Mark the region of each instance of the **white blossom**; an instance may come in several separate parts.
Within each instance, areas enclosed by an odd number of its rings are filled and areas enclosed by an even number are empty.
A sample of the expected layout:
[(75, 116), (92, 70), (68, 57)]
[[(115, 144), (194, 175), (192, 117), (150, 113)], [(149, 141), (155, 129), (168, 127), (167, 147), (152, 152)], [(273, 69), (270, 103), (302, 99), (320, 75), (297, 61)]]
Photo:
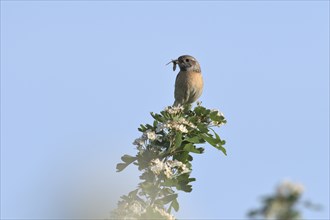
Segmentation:
[(161, 161), (158, 158), (151, 161), (152, 166), (151, 164), (150, 170), (155, 174), (158, 175), (163, 172), (166, 177), (168, 178), (172, 178), (173, 175), (172, 170), (168, 163), (169, 162), (165, 162), (165, 163)]
[(154, 207), (154, 210), (158, 212), (161, 216), (166, 218), (166, 220), (175, 220), (175, 217), (169, 213), (167, 212), (163, 209), (156, 207)]
[(161, 126), (163, 126), (167, 128), (182, 132), (183, 133), (188, 133), (188, 127), (193, 128), (195, 129), (196, 127), (195, 125), (186, 119), (184, 118), (180, 118), (179, 120), (175, 121), (169, 121), (165, 124)]
[(171, 179), (172, 178), (175, 176), (181, 175), (182, 174), (187, 173), (191, 171), (186, 165), (187, 164), (185, 164), (180, 161), (176, 160), (172, 161), (173, 160), (168, 160), (166, 163), (168, 167), (172, 170), (172, 175)]
[(154, 174), (159, 175), (162, 171), (166, 177), (170, 179), (173, 175), (172, 170), (168, 163), (166, 161), (165, 163), (161, 161), (158, 158), (153, 160), (152, 159), (150, 169)]
[(178, 122), (182, 124), (186, 125), (192, 128), (196, 128), (198, 127), (186, 119), (184, 118), (180, 118)]
[(174, 115), (179, 113), (183, 111), (184, 110), (183, 106), (169, 106), (165, 108), (165, 111), (169, 113), (170, 114)]
[[(174, 169), (174, 168), (178, 171), (177, 174), (180, 175), (184, 173), (186, 173), (190, 172), (190, 169), (185, 165), (187, 164), (185, 164), (180, 161), (175, 160), (173, 161), (168, 161), (168, 162), (172, 169)], [(182, 171), (179, 171), (180, 170)]]
[(167, 124), (168, 128), (178, 131), (182, 132), (183, 133), (188, 133), (188, 130), (186, 126), (177, 122), (178, 121), (174, 121), (170, 122)]
[(156, 139), (157, 137), (155, 132), (150, 130), (147, 130), (145, 133), (148, 139), (152, 141)]
[(191, 170), (185, 165), (187, 164), (182, 164), (181, 169), (182, 169), (181, 174), (185, 173), (189, 173)]
[(146, 212), (146, 210), (140, 202), (135, 200), (136, 201), (132, 201), (129, 203), (127, 202), (123, 202), (119, 204), (117, 209), (114, 212), (114, 216), (116, 219), (129, 220), (135, 220), (139, 219), (138, 216), (140, 216)]
[(154, 174), (159, 175), (164, 168), (164, 163), (157, 158), (157, 159), (152, 160), (151, 163), (150, 169)]
[(150, 170), (156, 175), (158, 175), (162, 173), (168, 178), (171, 179), (175, 177), (184, 173), (187, 173), (191, 171), (186, 165), (179, 161), (175, 160), (174, 161), (170, 160), (169, 160), (165, 162), (161, 161), (157, 158), (158, 159), (153, 159), (151, 162)]
[(184, 164), (180, 161), (176, 160), (172, 161), (171, 162), (172, 166), (175, 167), (180, 167)]
[(135, 201), (131, 204), (130, 203), (129, 209), (131, 212), (137, 215), (140, 215), (144, 213), (145, 211), (145, 210), (141, 204), (139, 202)]
[(161, 142), (162, 142), (162, 135), (154, 133), (156, 132), (149, 129), (150, 130), (145, 131), (141, 137), (134, 140), (133, 145), (136, 145), (138, 149), (147, 144), (146, 142), (147, 140), (152, 141), (157, 140)]
[(164, 169), (164, 173), (167, 178), (172, 179), (173, 175), (173, 173), (171, 167), (167, 164), (169, 163), (165, 163)]
[(281, 196), (288, 196), (293, 194), (297, 194), (298, 195), (302, 194), (304, 190), (304, 186), (302, 184), (298, 183), (294, 183), (290, 181), (286, 180), (285, 180), (278, 186), (277, 191), (277, 193)]
[(183, 133), (188, 133), (188, 130), (186, 126), (182, 124), (178, 124), (176, 123), (172, 125), (172, 129), (173, 127), (174, 129), (182, 132)]

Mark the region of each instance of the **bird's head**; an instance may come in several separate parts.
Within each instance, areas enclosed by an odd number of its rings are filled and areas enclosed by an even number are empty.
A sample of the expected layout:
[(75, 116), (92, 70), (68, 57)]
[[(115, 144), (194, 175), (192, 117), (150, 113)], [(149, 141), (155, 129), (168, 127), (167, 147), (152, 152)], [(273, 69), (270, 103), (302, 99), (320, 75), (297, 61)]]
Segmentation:
[(189, 55), (184, 55), (177, 58), (179, 59), (173, 60), (167, 64), (168, 65), (169, 63), (173, 63), (173, 71), (175, 71), (176, 67), (176, 65), (179, 65), (180, 71), (188, 71), (201, 72), (201, 69), (199, 64), (197, 60), (193, 57)]

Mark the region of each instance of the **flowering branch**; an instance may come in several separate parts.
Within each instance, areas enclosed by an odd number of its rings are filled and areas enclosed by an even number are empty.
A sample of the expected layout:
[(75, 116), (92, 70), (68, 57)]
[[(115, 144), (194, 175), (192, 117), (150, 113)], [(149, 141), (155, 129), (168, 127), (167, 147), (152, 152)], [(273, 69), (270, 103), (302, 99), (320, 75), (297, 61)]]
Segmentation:
[(198, 144), (208, 143), (226, 155), (226, 151), (223, 146), (225, 143), (213, 129), (227, 123), (221, 111), (207, 109), (199, 104), (192, 111), (189, 105), (173, 107), (166, 107), (160, 114), (150, 113), (154, 120), (152, 124), (140, 125), (139, 131), (143, 134), (133, 142), (138, 152), (135, 156), (126, 155), (122, 156), (122, 163), (117, 164), (117, 172), (124, 170), (128, 165), (133, 164), (137, 166), (139, 170), (143, 172), (140, 176), (141, 181), (138, 185), (138, 188), (127, 195), (122, 196), (117, 208), (112, 213), (112, 218), (127, 219), (144, 219), (148, 218), (161, 219), (175, 219), (171, 213), (172, 209), (179, 211), (178, 195), (175, 190), (187, 192), (192, 192), (192, 186), (190, 183), (196, 180), (190, 177), (192, 166), (191, 161), (193, 160), (192, 153), (200, 154), (204, 152), (204, 148), (195, 146)]
[(297, 220), (302, 219), (301, 212), (295, 207), (300, 203), (304, 205), (307, 208), (317, 211), (321, 209), (321, 206), (313, 203), (309, 201), (301, 202), (301, 197), (303, 193), (304, 189), (303, 185), (298, 183), (294, 183), (289, 181), (284, 181), (280, 184), (279, 184), (274, 195), (268, 196), (263, 198), (263, 207), (249, 211), (248, 215), (250, 218), (263, 217), (264, 219), (283, 220)]

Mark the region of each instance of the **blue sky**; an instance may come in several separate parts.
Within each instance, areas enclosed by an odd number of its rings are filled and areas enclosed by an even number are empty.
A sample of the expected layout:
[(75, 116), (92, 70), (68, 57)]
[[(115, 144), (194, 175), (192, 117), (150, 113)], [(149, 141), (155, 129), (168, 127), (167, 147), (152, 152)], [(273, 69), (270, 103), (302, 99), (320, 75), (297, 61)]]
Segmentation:
[(1, 219), (84, 217), (95, 217), (104, 218), (115, 205), (120, 196), (134, 189), (138, 183), (139, 172), (133, 166), (121, 173), (115, 173), (115, 167), (123, 154), (135, 154), (133, 140), (139, 136), (138, 125), (152, 122), (149, 112), (158, 112), (173, 102), (174, 81), (176, 74), (166, 63), (185, 53), (197, 58), (201, 65), (205, 83), (204, 92), (200, 99), (205, 107), (221, 109), (229, 123), (218, 131), (227, 142), (227, 157), (207, 145), (205, 154), (194, 156), (192, 176), (197, 177), (192, 193), (179, 195), (180, 211), (175, 215), (180, 218), (244, 219), (247, 211), (260, 205), (259, 200), (260, 196), (272, 193), (276, 185), (283, 179), (290, 179), (305, 185), (304, 199), (310, 199), (325, 206), (322, 212), (303, 211), (305, 219), (329, 219), (329, 1), (181, 1), (141, 2), (125, 1), (1, 1)]

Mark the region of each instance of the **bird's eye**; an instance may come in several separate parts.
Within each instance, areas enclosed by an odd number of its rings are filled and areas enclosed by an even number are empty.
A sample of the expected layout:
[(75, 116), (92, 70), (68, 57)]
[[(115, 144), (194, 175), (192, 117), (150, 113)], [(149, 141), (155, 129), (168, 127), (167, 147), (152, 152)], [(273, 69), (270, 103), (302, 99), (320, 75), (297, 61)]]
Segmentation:
[(189, 59), (184, 60), (187, 62), (189, 62)]

